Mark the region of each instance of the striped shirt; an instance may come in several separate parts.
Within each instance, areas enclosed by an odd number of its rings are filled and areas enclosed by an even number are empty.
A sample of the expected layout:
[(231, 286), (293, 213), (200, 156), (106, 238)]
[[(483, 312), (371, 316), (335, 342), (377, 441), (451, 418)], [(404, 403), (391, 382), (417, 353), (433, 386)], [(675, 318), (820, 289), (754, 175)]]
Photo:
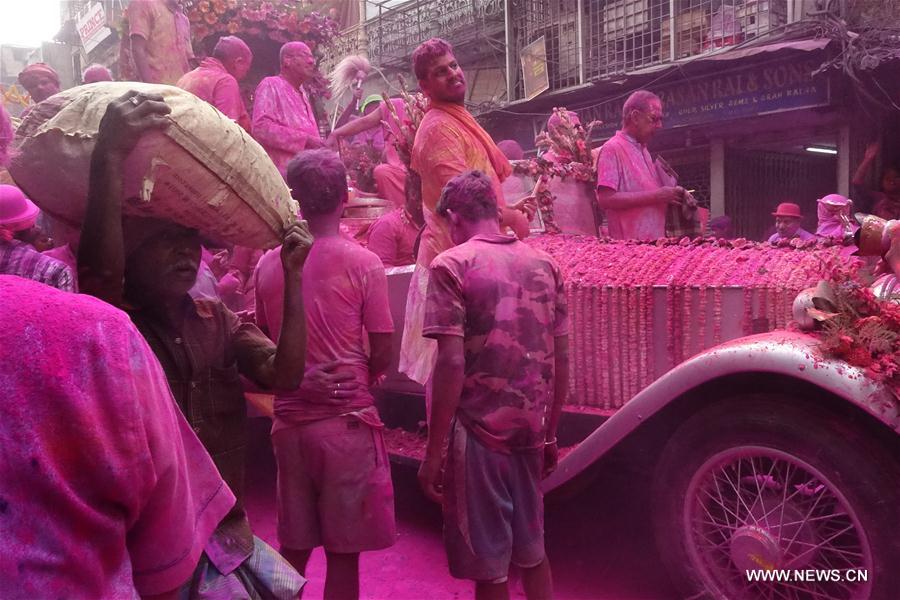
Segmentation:
[(8, 241), (0, 239), (0, 273), (4, 274), (13, 275), (43, 283), (67, 292), (75, 292), (75, 280), (69, 267), (56, 259), (43, 255), (28, 244), (15, 239)]

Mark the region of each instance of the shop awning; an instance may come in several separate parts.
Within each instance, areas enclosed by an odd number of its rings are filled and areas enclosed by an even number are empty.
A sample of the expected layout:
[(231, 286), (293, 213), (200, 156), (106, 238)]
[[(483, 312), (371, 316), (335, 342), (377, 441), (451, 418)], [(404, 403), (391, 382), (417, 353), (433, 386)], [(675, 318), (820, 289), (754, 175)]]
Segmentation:
[(788, 41), (745, 47), (725, 47), (673, 62), (653, 66), (633, 71), (623, 75), (598, 78), (598, 81), (616, 80), (625, 77), (633, 77), (647, 74), (658, 73), (669, 69), (682, 68), (687, 64), (694, 64), (712, 61), (734, 61), (757, 55), (787, 50), (802, 51), (812, 51), (824, 49), (832, 40), (825, 38), (817, 38)]

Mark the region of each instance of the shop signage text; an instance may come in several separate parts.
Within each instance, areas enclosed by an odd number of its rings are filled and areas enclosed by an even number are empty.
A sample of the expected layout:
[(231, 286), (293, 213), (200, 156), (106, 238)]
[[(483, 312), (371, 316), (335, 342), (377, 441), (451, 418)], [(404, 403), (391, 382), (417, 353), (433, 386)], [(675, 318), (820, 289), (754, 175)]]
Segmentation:
[(103, 5), (99, 2), (95, 2), (88, 7), (87, 10), (80, 15), (76, 23), (76, 28), (79, 34), (84, 50), (86, 54), (90, 53), (96, 46), (110, 35), (111, 31), (107, 25), (107, 21)]
[[(828, 105), (830, 101), (827, 76), (811, 77), (821, 62), (814, 59), (754, 66), (720, 75), (701, 78), (670, 85), (649, 88), (660, 96), (664, 105), (664, 127), (673, 128), (754, 116), (775, 112)], [(609, 137), (621, 126), (622, 110), (625, 97), (577, 109), (583, 122), (602, 119), (603, 125), (593, 131), (600, 137)]]
[(541, 37), (526, 46), (521, 53), (521, 62), (523, 70), (523, 80), (526, 99), (532, 99), (550, 88), (547, 66), (547, 58), (545, 36)]

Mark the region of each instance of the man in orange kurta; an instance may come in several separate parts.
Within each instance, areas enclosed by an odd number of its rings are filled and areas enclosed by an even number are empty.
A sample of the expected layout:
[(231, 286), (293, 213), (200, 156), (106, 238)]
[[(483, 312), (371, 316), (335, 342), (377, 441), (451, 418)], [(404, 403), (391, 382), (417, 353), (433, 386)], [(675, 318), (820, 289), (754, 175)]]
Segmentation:
[(437, 255), (453, 246), (446, 223), (435, 212), (443, 187), (455, 176), (470, 170), (481, 170), (491, 178), (502, 214), (501, 225), (511, 227), (520, 238), (527, 236), (533, 198), (524, 198), (511, 207), (505, 205), (501, 183), (513, 172), (509, 162), (488, 134), (465, 108), (466, 86), (465, 76), (454, 55), (452, 46), (442, 39), (434, 38), (421, 44), (413, 54), (413, 66), (420, 88), (429, 100), (429, 107), (417, 131), (412, 152), (411, 166), (421, 177), (423, 208), (425, 224), (417, 257), (417, 266), (410, 283), (399, 369), (412, 379), (424, 384), (430, 377), (436, 354), (436, 342), (422, 337), (425, 293), (428, 281), (428, 267)]
[(191, 69), (191, 62), (194, 58), (190, 34), (190, 21), (183, 11), (182, 0), (131, 0), (126, 11), (128, 30), (122, 41), (120, 60), (123, 71), (123, 80), (135, 79), (142, 82), (175, 85), (179, 78)]

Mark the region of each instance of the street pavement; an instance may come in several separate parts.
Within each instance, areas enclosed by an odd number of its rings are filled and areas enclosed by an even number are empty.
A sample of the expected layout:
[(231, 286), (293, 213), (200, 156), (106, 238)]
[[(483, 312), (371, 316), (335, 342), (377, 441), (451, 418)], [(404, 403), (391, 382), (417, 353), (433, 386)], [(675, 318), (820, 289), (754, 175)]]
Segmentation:
[[(547, 546), (554, 575), (555, 598), (562, 600), (666, 600), (675, 597), (657, 563), (642, 506), (628, 491), (630, 486), (647, 480), (631, 471), (629, 465), (620, 461), (601, 470), (595, 483), (572, 498), (549, 500), (546, 509)], [(414, 467), (394, 464), (393, 471), (399, 537), (394, 547), (383, 551), (364, 553), (361, 558), (361, 598), (376, 600), (447, 600), (473, 597), (472, 583), (453, 579), (449, 574), (441, 540), (441, 510), (419, 492)], [(247, 510), (255, 533), (276, 548), (275, 519), (275, 468), (268, 440), (268, 420), (252, 419), (248, 474)], [(324, 556), (318, 548), (310, 561), (304, 600), (322, 599), (325, 572)], [(511, 598), (524, 598), (517, 575), (514, 571), (511, 575)]]

